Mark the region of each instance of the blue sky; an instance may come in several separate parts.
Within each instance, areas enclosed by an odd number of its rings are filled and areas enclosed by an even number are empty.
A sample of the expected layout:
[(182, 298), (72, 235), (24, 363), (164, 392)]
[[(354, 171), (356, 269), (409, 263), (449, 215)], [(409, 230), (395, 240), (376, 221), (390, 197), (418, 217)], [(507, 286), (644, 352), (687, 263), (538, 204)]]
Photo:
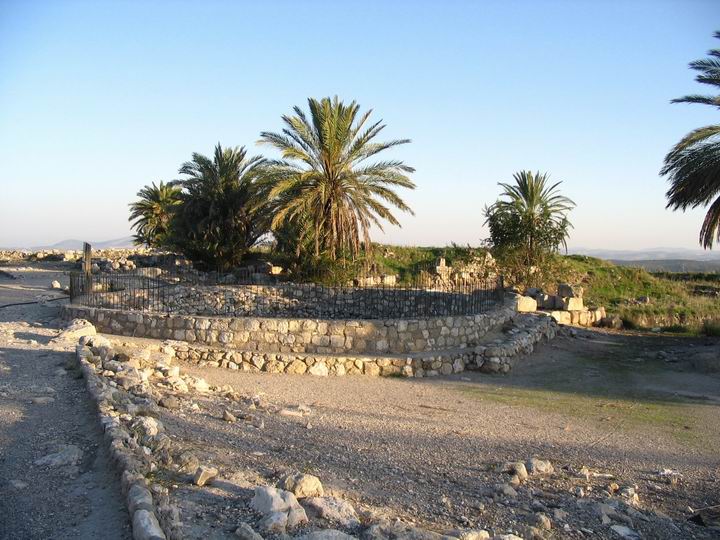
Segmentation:
[(389, 227), (379, 241), (409, 244), (477, 243), (486, 236), (481, 210), (498, 196), (498, 181), (507, 181), (520, 169), (549, 171), (579, 206), (570, 216), (575, 225), (570, 246), (628, 249), (658, 246), (695, 247), (703, 212), (674, 213), (664, 210), (666, 182), (657, 176), (666, 151), (690, 129), (719, 121), (710, 107), (668, 104), (671, 98), (702, 90), (686, 65), (720, 43), (711, 36), (720, 26), (720, 2), (691, 1), (363, 2), (0, 2), (0, 245), (38, 245), (70, 238), (101, 240), (128, 235), (127, 205), (144, 183), (175, 178), (178, 167), (194, 151), (210, 153), (215, 144), (248, 146), (256, 154), (269, 151), (255, 145), (261, 130), (279, 130), (282, 115), (311, 96), (337, 95), (370, 108), (387, 123), (386, 138), (407, 137), (414, 141), (392, 154), (416, 168), (417, 191), (405, 194), (417, 216), (402, 216), (402, 229)]

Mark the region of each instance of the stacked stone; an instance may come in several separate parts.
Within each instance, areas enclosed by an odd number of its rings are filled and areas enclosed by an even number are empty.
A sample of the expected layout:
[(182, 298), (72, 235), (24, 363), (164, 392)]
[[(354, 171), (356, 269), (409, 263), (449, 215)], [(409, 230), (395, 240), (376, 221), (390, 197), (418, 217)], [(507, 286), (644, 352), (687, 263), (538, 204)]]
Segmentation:
[(484, 372), (493, 373), (507, 373), (512, 367), (512, 359), (518, 356), (532, 353), (536, 344), (543, 340), (552, 340), (557, 334), (557, 324), (554, 318), (541, 314), (521, 314), (513, 319), (512, 326), (503, 337), (489, 344), (479, 346), (474, 349), (475, 355), (474, 361), (468, 365), (468, 369), (478, 369)]
[(476, 354), (470, 349), (459, 352), (444, 352), (434, 355), (420, 355), (404, 357), (380, 356), (324, 356), (287, 353), (282, 354), (241, 351), (193, 346), (185, 343), (169, 342), (178, 359), (202, 366), (217, 367), (246, 372), (267, 372), (271, 373), (306, 374), (321, 376), (333, 376), (356, 375), (422, 377), (426, 376), (447, 375), (463, 371), (466, 364), (473, 360)]
[(271, 318), (254, 318), (187, 316), (94, 308), (71, 305), (64, 307), (65, 317), (70, 318), (83, 318), (92, 321), (101, 332), (131, 336), (174, 340), (223, 346), (254, 351), (284, 353), (353, 354), (401, 354), (450, 349), (472, 348), (490, 330), (510, 319), (516, 313), (509, 305), (478, 315), (416, 319), (356, 320), (331, 320)]
[(560, 324), (584, 326), (591, 326), (598, 325), (606, 316), (605, 308), (589, 308), (584, 306), (583, 297), (583, 287), (560, 282), (556, 295), (545, 294), (541, 289), (530, 288), (525, 291), (525, 295), (517, 297), (516, 304), (518, 312), (533, 312), (539, 309), (547, 312)]

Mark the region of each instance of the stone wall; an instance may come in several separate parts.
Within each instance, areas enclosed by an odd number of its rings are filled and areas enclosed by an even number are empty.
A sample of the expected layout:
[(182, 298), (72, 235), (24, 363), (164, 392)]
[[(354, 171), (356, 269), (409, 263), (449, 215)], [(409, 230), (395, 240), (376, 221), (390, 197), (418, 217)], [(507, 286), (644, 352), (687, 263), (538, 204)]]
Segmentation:
[(402, 357), (349, 355), (319, 355), (296, 353), (255, 352), (234, 350), (172, 341), (165, 342), (162, 350), (174, 352), (175, 358), (201, 366), (217, 367), (246, 372), (257, 372), (303, 374), (319, 376), (333, 376), (356, 375), (422, 377), (453, 374), (468, 370), (479, 370), (490, 373), (506, 373), (511, 369), (513, 358), (532, 352), (538, 342), (555, 338), (557, 325), (551, 317), (527, 314), (514, 317), (499, 336), (474, 347), (458, 350), (437, 351), (433, 354), (417, 353)]
[(118, 310), (71, 305), (63, 307), (66, 318), (80, 318), (90, 320), (101, 332), (129, 336), (179, 340), (188, 342), (227, 347), (251, 351), (287, 353), (352, 354), (401, 354), (425, 351), (468, 348), (476, 346), (488, 331), (510, 319), (516, 312), (511, 306), (503, 304), (490, 312), (476, 315), (420, 318), (416, 319), (356, 320), (351, 319), (325, 320), (302, 318), (217, 317), (151, 313)]

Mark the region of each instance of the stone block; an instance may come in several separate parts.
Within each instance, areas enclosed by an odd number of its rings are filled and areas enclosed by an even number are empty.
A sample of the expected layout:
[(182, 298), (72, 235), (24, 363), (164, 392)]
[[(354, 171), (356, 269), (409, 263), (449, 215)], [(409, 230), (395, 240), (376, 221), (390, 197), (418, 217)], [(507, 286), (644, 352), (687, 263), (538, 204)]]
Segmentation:
[(570, 311), (578, 311), (583, 310), (584, 306), (583, 303), (583, 299), (580, 297), (563, 297), (563, 310)]
[(516, 310), (519, 312), (532, 312), (536, 311), (538, 306), (537, 302), (534, 298), (527, 296), (517, 296)]
[(571, 324), (571, 316), (570, 312), (566, 311), (558, 310), (550, 312), (550, 316), (559, 324), (564, 324), (568, 325)]

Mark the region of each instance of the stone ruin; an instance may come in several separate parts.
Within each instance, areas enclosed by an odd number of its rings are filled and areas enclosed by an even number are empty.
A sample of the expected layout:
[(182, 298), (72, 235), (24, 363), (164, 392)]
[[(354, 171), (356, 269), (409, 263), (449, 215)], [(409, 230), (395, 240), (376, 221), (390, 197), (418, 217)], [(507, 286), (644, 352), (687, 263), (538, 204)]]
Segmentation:
[(610, 326), (617, 327), (614, 317), (607, 317), (604, 307), (589, 307), (584, 305), (583, 294), (583, 286), (558, 283), (556, 295), (546, 294), (541, 288), (526, 288), (524, 295), (517, 295), (517, 311), (522, 312), (534, 312), (540, 310), (546, 312), (560, 324), (587, 326)]

